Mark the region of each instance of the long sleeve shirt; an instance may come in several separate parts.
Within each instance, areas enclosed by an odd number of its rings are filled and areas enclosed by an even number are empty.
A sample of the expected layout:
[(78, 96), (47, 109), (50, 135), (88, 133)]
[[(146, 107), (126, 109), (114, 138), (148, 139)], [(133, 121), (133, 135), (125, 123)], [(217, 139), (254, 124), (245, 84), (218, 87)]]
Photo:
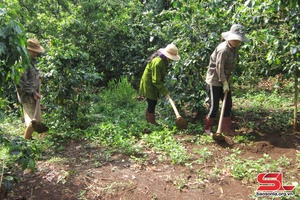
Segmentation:
[(206, 76), (206, 83), (211, 85), (214, 86), (223, 86), (222, 82), (227, 81), (229, 81), (230, 76), (237, 62), (238, 54), (237, 55), (238, 49), (231, 46), (228, 42), (229, 41), (225, 41), (220, 44), (217, 47), (211, 55), (207, 73)]
[(38, 92), (39, 84), (40, 73), (38, 69), (36, 68), (36, 64), (35, 60), (32, 60), (31, 63), (32, 66), (27, 69), (21, 76), (19, 80), (19, 82), (17, 86), (18, 100), (19, 98), (20, 103), (28, 103), (32, 102), (33, 104), (32, 100), (35, 93)]
[(159, 94), (165, 95), (169, 93), (167, 88), (164, 85), (164, 79), (166, 75), (167, 71), (167, 61), (158, 56), (148, 63), (144, 71), (142, 78), (140, 82), (140, 88), (139, 90), (140, 94), (150, 99), (156, 100), (159, 98)]

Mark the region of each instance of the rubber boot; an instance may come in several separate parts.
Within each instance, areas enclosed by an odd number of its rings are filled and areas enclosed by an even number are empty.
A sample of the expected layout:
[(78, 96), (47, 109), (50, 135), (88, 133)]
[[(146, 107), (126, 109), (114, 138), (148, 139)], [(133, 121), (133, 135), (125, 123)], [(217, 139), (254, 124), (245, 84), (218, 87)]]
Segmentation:
[(213, 118), (206, 117), (206, 121), (205, 132), (207, 135), (212, 135), (211, 130), (212, 132), (213, 122)]
[(232, 131), (231, 127), (232, 123), (231, 121), (231, 117), (224, 117), (222, 123), (222, 127), (221, 132), (226, 134), (230, 136), (234, 136), (237, 134), (233, 131)]
[(158, 126), (159, 124), (156, 122), (155, 117), (155, 113), (148, 113), (149, 124), (150, 123), (151, 123)]
[(146, 121), (149, 122), (150, 122), (149, 117), (148, 109), (146, 109)]

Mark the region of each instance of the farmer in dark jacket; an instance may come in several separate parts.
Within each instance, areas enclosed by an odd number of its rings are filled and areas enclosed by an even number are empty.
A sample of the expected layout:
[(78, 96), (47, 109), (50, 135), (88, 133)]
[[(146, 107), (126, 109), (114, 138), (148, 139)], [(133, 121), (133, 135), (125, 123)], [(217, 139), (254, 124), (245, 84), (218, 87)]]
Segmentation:
[[(30, 55), (31, 62), (31, 66), (22, 74), (19, 80), (17, 87), (17, 92), (18, 98), (23, 108), (24, 117), (25, 123), (25, 128), (24, 139), (31, 139), (33, 134), (34, 130), (31, 123), (35, 112), (36, 100), (41, 98), (41, 97), (38, 91), (39, 86), (41, 77), (40, 71), (36, 68), (36, 58), (39, 54), (44, 52), (44, 50), (37, 39), (32, 38), (28, 40), (28, 44), (27, 49)], [(42, 120), (41, 109), (42, 108), (38, 107), (36, 117), (36, 122), (41, 122)]]
[(160, 49), (149, 58), (141, 80), (140, 85), (139, 91), (142, 96), (146, 97), (147, 102), (149, 107), (146, 110), (146, 118), (147, 122), (158, 125), (155, 119), (155, 108), (160, 94), (165, 95), (169, 93), (168, 89), (164, 85), (164, 79), (167, 72), (167, 66), (170, 61), (173, 60), (177, 61), (180, 60), (180, 56), (178, 54), (178, 48), (174, 44), (170, 44), (165, 47), (167, 48)]
[(225, 40), (220, 44), (219, 44), (211, 55), (207, 73), (206, 76), (207, 90), (209, 101), (209, 108), (208, 112), (206, 116), (206, 123), (205, 130), (206, 134), (211, 135), (212, 125), (213, 127), (213, 121), (219, 109), (219, 101), (223, 99), (225, 92), (228, 92), (226, 102), (224, 114), (223, 122), (221, 126), (222, 128), (221, 132), (230, 135), (235, 135), (231, 128), (231, 118), (232, 98), (230, 89), (229, 84), (231, 74), (237, 62), (238, 54), (238, 49), (241, 43), (248, 41), (244, 34), (244, 27), (239, 24), (234, 24), (229, 31), (222, 33), (222, 38)]

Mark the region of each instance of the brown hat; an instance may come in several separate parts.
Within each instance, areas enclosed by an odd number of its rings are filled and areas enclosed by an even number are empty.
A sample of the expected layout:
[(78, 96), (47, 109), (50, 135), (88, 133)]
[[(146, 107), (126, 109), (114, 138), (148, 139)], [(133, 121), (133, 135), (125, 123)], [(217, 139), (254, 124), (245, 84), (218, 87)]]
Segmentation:
[(28, 38), (28, 42), (27, 40), (28, 44), (27, 49), (32, 51), (35, 52), (39, 53), (43, 53), (44, 51), (43, 47), (41, 46), (38, 40), (34, 38), (30, 38), (29, 40)]

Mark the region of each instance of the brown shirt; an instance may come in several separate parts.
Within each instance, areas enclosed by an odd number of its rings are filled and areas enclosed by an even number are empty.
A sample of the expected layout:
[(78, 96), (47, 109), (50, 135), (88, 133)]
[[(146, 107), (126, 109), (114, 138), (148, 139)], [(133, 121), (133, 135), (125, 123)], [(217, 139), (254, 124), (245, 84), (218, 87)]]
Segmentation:
[(20, 103), (34, 103), (35, 101), (33, 97), (33, 94), (34, 96), (35, 92), (38, 92), (39, 84), (39, 77), (41, 76), (39, 71), (36, 67), (35, 60), (32, 60), (31, 62), (32, 66), (29, 67), (21, 76), (19, 82), (17, 86), (18, 100), (19, 98)]
[(225, 41), (220, 44), (217, 47), (211, 55), (207, 73), (206, 76), (206, 83), (211, 85), (214, 86), (223, 86), (222, 82), (226, 80), (227, 81), (229, 81), (229, 78), (237, 62), (238, 54), (237, 55), (238, 48), (235, 48), (231, 46), (228, 42), (229, 41)]

